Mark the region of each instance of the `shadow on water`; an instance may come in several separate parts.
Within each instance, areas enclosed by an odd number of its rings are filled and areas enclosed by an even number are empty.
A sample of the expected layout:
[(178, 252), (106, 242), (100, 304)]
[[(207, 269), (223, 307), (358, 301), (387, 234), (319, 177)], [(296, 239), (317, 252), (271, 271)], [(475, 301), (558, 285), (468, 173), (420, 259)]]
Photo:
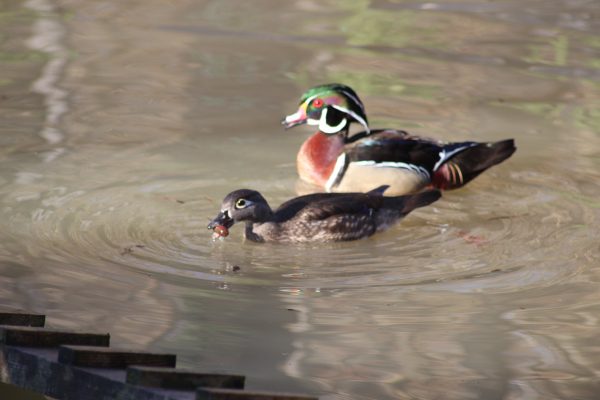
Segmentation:
[(49, 397), (45, 396), (26, 390), (18, 388), (17, 387), (0, 382), (0, 394), (4, 398), (8, 398), (12, 400), (53, 400)]
[[(247, 374), (249, 388), (312, 392), (326, 399), (464, 398), (590, 398), (598, 389), (595, 377), (600, 370), (597, 338), (600, 193), (600, 147), (598, 6), (592, 2), (565, 1), (515, 2), (365, 2), (261, 1), (242, 3), (207, 1), (166, 5), (160, 1), (105, 3), (36, 0), (2, 5), (0, 100), (3, 108), (0, 127), (0, 290), (2, 306), (48, 314), (50, 326), (109, 331), (118, 345), (179, 353), (180, 366)], [(282, 132), (279, 119), (294, 110), (304, 89), (329, 80), (348, 83), (362, 95), (373, 127), (400, 127), (439, 139), (492, 141), (514, 136), (519, 150), (511, 159), (426, 209), (418, 210), (389, 231), (359, 242), (294, 246), (247, 243), (236, 225), (226, 240), (212, 241), (205, 223), (218, 211), (223, 195), (238, 187), (258, 188), (274, 206), (296, 194), (295, 154), (310, 128)]]

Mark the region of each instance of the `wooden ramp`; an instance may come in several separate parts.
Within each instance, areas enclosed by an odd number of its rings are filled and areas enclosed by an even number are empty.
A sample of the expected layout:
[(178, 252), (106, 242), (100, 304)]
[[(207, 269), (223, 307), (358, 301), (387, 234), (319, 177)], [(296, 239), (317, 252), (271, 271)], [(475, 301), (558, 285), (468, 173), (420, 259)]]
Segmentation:
[(312, 396), (264, 391), (244, 391), (245, 376), (235, 375), (176, 369), (176, 355), (133, 351), (110, 347), (110, 335), (106, 333), (72, 332), (44, 328), (46, 316), (23, 313), (0, 311), (0, 381), (39, 393), (58, 400), (273, 400), (318, 400)]

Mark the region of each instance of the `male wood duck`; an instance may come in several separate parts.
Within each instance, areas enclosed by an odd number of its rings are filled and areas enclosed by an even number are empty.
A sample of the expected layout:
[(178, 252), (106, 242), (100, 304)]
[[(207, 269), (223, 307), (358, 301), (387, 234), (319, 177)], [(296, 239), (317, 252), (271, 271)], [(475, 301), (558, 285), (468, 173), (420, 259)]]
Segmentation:
[[(318, 131), (306, 140), (301, 147), (297, 156), (297, 169), (301, 179), (321, 187), (330, 192), (363, 191), (378, 185), (390, 185), (389, 194), (397, 195), (411, 193), (430, 187), (444, 190), (460, 188), (484, 171), (510, 157), (516, 150), (513, 139), (484, 143), (470, 141), (449, 143), (415, 136), (401, 130), (387, 129), (370, 130), (363, 103), (353, 89), (345, 85), (333, 83), (313, 87), (302, 95), (297, 112), (285, 117), (282, 122), (286, 129), (302, 124), (318, 126)], [(350, 135), (349, 128), (352, 123), (358, 123), (364, 128), (362, 132)]]
[(382, 186), (365, 193), (319, 193), (301, 196), (287, 201), (273, 211), (260, 193), (254, 190), (244, 189), (233, 191), (224, 198), (219, 214), (208, 224), (207, 228), (214, 231), (216, 236), (227, 236), (229, 228), (236, 222), (246, 222), (245, 237), (254, 242), (304, 242), (347, 241), (363, 238), (385, 229), (405, 216), (413, 210), (431, 204), (442, 196), (438, 190), (431, 190), (411, 195), (392, 197), (382, 196), (388, 186)]

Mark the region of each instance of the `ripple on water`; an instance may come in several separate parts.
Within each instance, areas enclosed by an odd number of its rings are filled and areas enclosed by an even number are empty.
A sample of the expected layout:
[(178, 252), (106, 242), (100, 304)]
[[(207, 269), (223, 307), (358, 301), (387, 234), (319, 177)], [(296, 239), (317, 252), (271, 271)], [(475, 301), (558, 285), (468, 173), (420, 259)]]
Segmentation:
[[(119, 186), (74, 191), (58, 188), (48, 192), (39, 201), (40, 206), (31, 213), (31, 239), (37, 242), (32, 248), (43, 249), (54, 256), (88, 263), (109, 262), (146, 272), (169, 276), (248, 285), (262, 285), (304, 290), (344, 290), (385, 287), (401, 290), (422, 290), (511, 292), (539, 286), (552, 285), (576, 274), (582, 264), (573, 254), (586, 258), (595, 248), (593, 221), (598, 219), (596, 210), (578, 197), (576, 187), (554, 184), (562, 177), (548, 176), (539, 171), (514, 172), (509, 180), (498, 182), (492, 171), (461, 191), (449, 192), (433, 206), (417, 211), (388, 231), (369, 239), (352, 242), (293, 246), (281, 244), (256, 244), (242, 241), (243, 228), (236, 226), (226, 240), (212, 241), (205, 222), (218, 210), (218, 200), (204, 195), (205, 185), (166, 179), (152, 189), (147, 187)], [(266, 188), (265, 195), (269, 197), (280, 196)], [(229, 273), (234, 265), (241, 271), (238, 275)]]

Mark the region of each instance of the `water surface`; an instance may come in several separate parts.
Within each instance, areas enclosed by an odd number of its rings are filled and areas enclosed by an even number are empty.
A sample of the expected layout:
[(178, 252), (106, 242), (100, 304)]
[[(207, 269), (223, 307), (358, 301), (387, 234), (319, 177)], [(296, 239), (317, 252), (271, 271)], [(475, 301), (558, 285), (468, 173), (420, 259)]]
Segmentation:
[[(1, 7), (0, 66), (0, 306), (47, 314), (50, 326), (111, 332), (113, 346), (178, 353), (179, 366), (246, 374), (248, 388), (311, 393), (326, 399), (592, 399), (600, 389), (599, 296), (600, 262), (600, 8), (597, 2), (577, 0), (469, 2), (361, 1), (343, 3), (328, 1), (123, 1), (115, 3), (32, 0), (4, 2)], [(214, 242), (205, 227), (227, 192), (242, 187), (258, 188), (274, 206), (296, 194), (295, 153), (312, 129), (304, 126), (284, 133), (278, 120), (295, 109), (300, 93), (316, 84), (335, 81), (349, 84), (363, 97), (372, 127), (396, 127), (447, 140), (491, 141), (515, 137), (518, 153), (462, 189), (448, 193), (433, 206), (419, 210), (388, 232), (359, 242), (296, 246), (247, 243), (236, 226), (227, 240)]]

